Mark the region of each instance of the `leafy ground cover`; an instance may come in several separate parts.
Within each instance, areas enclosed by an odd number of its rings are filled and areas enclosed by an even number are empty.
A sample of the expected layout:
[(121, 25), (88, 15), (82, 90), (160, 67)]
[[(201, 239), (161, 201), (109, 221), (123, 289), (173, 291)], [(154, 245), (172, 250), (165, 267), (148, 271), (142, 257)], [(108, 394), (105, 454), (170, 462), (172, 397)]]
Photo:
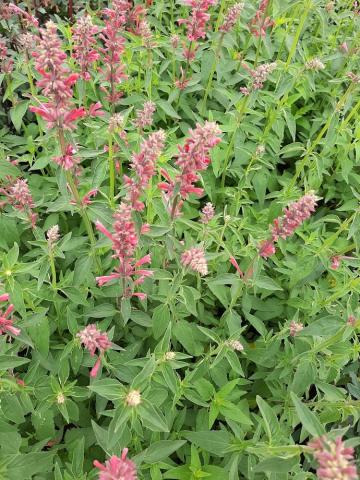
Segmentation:
[(360, 384), (359, 375), (360, 282), (359, 269), (360, 129), (359, 2), (311, 0), (263, 0), (240, 3), (225, 0), (57, 2), (30, 1), (0, 4), (1, 119), (0, 150), (0, 479), (194, 480), (291, 479), (356, 480), (356, 451), (359, 441)]

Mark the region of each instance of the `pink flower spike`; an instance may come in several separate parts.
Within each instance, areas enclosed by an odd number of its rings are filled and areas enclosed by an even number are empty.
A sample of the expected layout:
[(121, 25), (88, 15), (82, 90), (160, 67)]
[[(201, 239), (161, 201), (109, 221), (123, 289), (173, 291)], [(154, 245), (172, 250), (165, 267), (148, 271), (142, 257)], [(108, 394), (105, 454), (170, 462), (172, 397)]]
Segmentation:
[(135, 464), (130, 460), (126, 458), (127, 456), (128, 450), (127, 448), (123, 450), (121, 457), (113, 456), (103, 464), (96, 460), (93, 463), (94, 466), (100, 470), (99, 475), (99, 480), (137, 480), (137, 476)]
[(100, 221), (97, 220), (95, 223), (95, 225), (96, 229), (102, 233), (111, 240), (113, 241), (113, 236)]
[[(4, 313), (0, 311), (0, 335), (5, 334), (11, 334), (15, 336), (18, 336), (21, 332), (20, 328), (15, 328), (13, 325), (14, 321), (12, 318), (8, 318), (10, 314), (14, 311), (14, 305), (10, 304)], [(6, 296), (8, 294), (5, 294), (1, 296), (4, 299), (0, 301), (7, 301)]]
[(135, 263), (134, 267), (138, 267), (142, 265), (147, 263), (151, 263), (151, 254), (149, 254), (143, 257)]
[(4, 294), (0, 295), (0, 302), (4, 302), (9, 300), (9, 294), (5, 293), (7, 294)]
[(149, 224), (146, 223), (141, 226), (141, 230), (140, 232), (141, 234), (145, 234), (150, 232), (150, 224)]
[(96, 104), (91, 104), (88, 110), (87, 116), (97, 117), (103, 116), (105, 115), (105, 111), (101, 110), (102, 106), (103, 105), (99, 102), (94, 103)]
[(261, 257), (266, 258), (267, 258), (275, 254), (275, 250), (276, 251), (274, 243), (270, 240), (266, 240), (262, 242), (259, 247), (259, 253)]
[(238, 273), (239, 273), (240, 277), (243, 277), (244, 275), (244, 274), (240, 268), (236, 260), (232, 255), (230, 258), (230, 263), (234, 266)]
[(300, 332), (302, 331), (304, 327), (302, 323), (294, 321), (291, 321), (289, 331), (290, 329), (290, 336), (294, 337), (295, 336)]
[(181, 257), (181, 262), (185, 267), (189, 267), (190, 269), (203, 275), (207, 275), (208, 271), (207, 262), (206, 262), (204, 249), (200, 247), (194, 247), (184, 252)]

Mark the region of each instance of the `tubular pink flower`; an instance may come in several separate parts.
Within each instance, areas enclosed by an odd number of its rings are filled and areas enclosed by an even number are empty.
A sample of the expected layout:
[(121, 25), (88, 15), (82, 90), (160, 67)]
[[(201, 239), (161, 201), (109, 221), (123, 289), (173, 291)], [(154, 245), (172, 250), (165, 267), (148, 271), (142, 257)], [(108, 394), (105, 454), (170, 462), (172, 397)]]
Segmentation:
[(196, 41), (201, 38), (205, 38), (206, 34), (205, 28), (210, 18), (210, 14), (206, 13), (211, 6), (216, 5), (217, 0), (184, 0), (183, 3), (191, 7), (191, 13), (187, 19), (179, 19), (177, 23), (186, 25), (187, 31), (187, 37), (189, 41)]
[(197, 172), (207, 169), (210, 163), (209, 152), (214, 147), (220, 142), (220, 130), (216, 123), (206, 121), (204, 125), (197, 124), (195, 129), (189, 129), (190, 136), (186, 140), (184, 146), (178, 146), (179, 153), (177, 156), (176, 165), (180, 167), (180, 173), (176, 176), (173, 182), (164, 170), (161, 172), (168, 182), (159, 183), (158, 187), (165, 192), (165, 199), (172, 211), (172, 216), (179, 214), (179, 210), (181, 206), (181, 201), (175, 205), (177, 194), (174, 195), (174, 189), (178, 190), (181, 198), (184, 199), (188, 198), (189, 194), (193, 193), (199, 196), (203, 193), (203, 189), (193, 186), (199, 179)]
[(81, 71), (81, 77), (85, 80), (89, 80), (91, 77), (89, 71), (92, 63), (99, 59), (99, 53), (95, 50), (96, 40), (95, 36), (98, 32), (98, 27), (93, 24), (90, 15), (86, 15), (78, 19), (72, 30), (73, 32), (74, 51), (73, 55), (80, 67)]
[[(134, 222), (132, 219), (132, 207), (122, 202), (114, 215), (114, 221), (113, 225), (114, 233), (110, 233), (98, 220), (95, 227), (112, 241), (113, 258), (117, 259), (119, 263), (114, 272), (106, 276), (97, 277), (98, 286), (101, 286), (115, 279), (121, 279), (123, 283), (123, 296), (128, 297), (133, 295), (132, 287), (142, 282), (144, 278), (153, 274), (151, 270), (137, 270), (136, 267), (148, 262), (152, 259), (148, 254), (137, 262), (134, 259), (135, 252), (139, 241)], [(132, 279), (135, 276), (140, 276), (137, 280)]]
[(133, 123), (136, 127), (142, 130), (147, 126), (151, 126), (153, 122), (153, 115), (156, 109), (156, 107), (155, 103), (151, 101), (146, 101), (148, 102), (145, 102), (142, 110), (137, 110), (136, 113), (136, 118)]
[(10, 14), (17, 15), (23, 18), (27, 24), (28, 26), (32, 26), (36, 28), (37, 28), (39, 24), (37, 19), (32, 15), (22, 9), (16, 5), (12, 3), (9, 3), (8, 6), (7, 5)]
[(60, 166), (65, 170), (70, 170), (77, 166), (80, 162), (80, 158), (74, 156), (75, 152), (76, 154), (76, 149), (71, 145), (67, 145), (65, 152), (65, 154), (58, 157), (53, 157), (53, 161)]
[[(5, 311), (5, 312), (0, 311), (0, 335), (6, 334), (10, 334), (16, 336), (17, 336), (21, 333), (20, 329), (13, 326), (14, 321), (11, 317), (10, 319), (9, 317), (14, 310), (14, 305), (10, 304)], [(4, 301), (4, 302), (9, 300), (9, 296), (8, 294), (4, 294), (0, 296), (0, 301)]]
[(103, 464), (96, 460), (93, 462), (94, 466), (100, 470), (99, 475), (99, 480), (137, 480), (137, 476), (135, 464), (130, 460), (126, 458), (127, 456), (128, 450), (127, 448), (123, 450), (121, 457), (113, 456)]
[(230, 260), (230, 263), (234, 266), (241, 278), (245, 277), (244, 276), (244, 274), (240, 268), (236, 260), (232, 255), (229, 260)]
[(244, 3), (236, 3), (236, 4), (230, 7), (227, 12), (223, 23), (220, 27), (219, 30), (222, 32), (226, 33), (233, 29), (233, 28), (238, 20), (242, 11), (244, 7)]
[(271, 230), (271, 239), (263, 241), (260, 245), (260, 256), (267, 258), (275, 253), (275, 247), (274, 243), (277, 242), (280, 238), (285, 239), (293, 234), (296, 229), (307, 219), (308, 219), (315, 210), (317, 202), (317, 199), (313, 192), (309, 192), (309, 193), (300, 198), (297, 202), (294, 202), (284, 209), (284, 215), (275, 219)]
[(319, 465), (316, 471), (319, 480), (357, 480), (358, 478), (357, 470), (354, 464), (354, 449), (351, 447), (345, 447), (341, 437), (336, 438), (335, 442), (331, 441), (324, 436), (311, 441), (308, 445), (313, 451), (313, 454)]
[(135, 174), (135, 178), (133, 179), (125, 176), (125, 182), (128, 188), (127, 199), (135, 210), (142, 211), (145, 206), (139, 199), (148, 186), (151, 179), (155, 173), (155, 162), (160, 155), (164, 147), (165, 138), (165, 134), (163, 130), (159, 130), (159, 131), (152, 133), (147, 139), (142, 142), (139, 153), (132, 156), (132, 160), (130, 165)]
[(43, 90), (43, 95), (48, 98), (48, 103), (41, 103), (39, 107), (31, 106), (30, 110), (44, 118), (47, 122), (49, 128), (74, 128), (74, 123), (76, 119), (86, 115), (85, 109), (81, 108), (72, 109), (72, 87), (78, 78), (78, 74), (71, 73), (67, 66), (64, 63), (67, 57), (61, 47), (61, 43), (57, 33), (57, 27), (52, 21), (48, 21), (44, 28), (40, 29), (40, 37), (37, 48), (32, 54), (35, 58), (35, 67), (42, 78), (37, 82), (37, 86)]
[(185, 267), (189, 267), (190, 269), (203, 275), (207, 275), (208, 271), (207, 262), (206, 262), (204, 249), (200, 247), (194, 247), (184, 252), (181, 257), (181, 262)]

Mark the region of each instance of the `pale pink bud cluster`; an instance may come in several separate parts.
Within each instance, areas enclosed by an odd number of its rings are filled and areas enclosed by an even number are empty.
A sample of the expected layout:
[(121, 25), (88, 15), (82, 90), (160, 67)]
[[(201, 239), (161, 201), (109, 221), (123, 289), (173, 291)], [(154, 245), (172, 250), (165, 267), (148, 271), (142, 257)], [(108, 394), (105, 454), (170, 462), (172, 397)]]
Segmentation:
[(138, 35), (142, 38), (143, 44), (146, 48), (151, 48), (154, 46), (153, 37), (150, 26), (147, 20), (145, 19), (141, 19), (136, 30), (137, 35)]
[(78, 74), (71, 73), (67, 66), (64, 63), (67, 57), (61, 47), (61, 43), (57, 33), (57, 27), (52, 21), (48, 21), (44, 28), (40, 29), (40, 37), (37, 48), (32, 54), (36, 58), (35, 67), (42, 78), (37, 82), (37, 86), (42, 89), (44, 96), (48, 98), (48, 103), (41, 103), (39, 107), (35, 106), (30, 106), (30, 110), (44, 118), (47, 122), (49, 128), (56, 127), (60, 129), (65, 128), (74, 128), (74, 123), (77, 119), (86, 115), (85, 108), (72, 108), (72, 88), (78, 78)]
[(65, 151), (66, 152), (62, 155), (57, 157), (53, 157), (53, 161), (65, 170), (70, 170), (77, 166), (80, 162), (80, 158), (74, 156), (76, 152), (76, 148), (71, 145), (67, 145)]
[(294, 321), (291, 321), (289, 329), (290, 331), (290, 336), (294, 337), (295, 336), (302, 331), (304, 327), (302, 323), (301, 322), (297, 322), (293, 320)]
[(122, 92), (118, 91), (116, 87), (127, 77), (125, 70), (125, 66), (122, 62), (121, 57), (124, 51), (125, 40), (120, 33), (124, 28), (128, 12), (132, 5), (127, 0), (116, 0), (112, 2), (114, 8), (107, 8), (102, 11), (107, 18), (104, 20), (105, 26), (99, 37), (103, 41), (104, 45), (100, 50), (103, 55), (103, 60), (105, 67), (101, 70), (107, 84), (101, 88), (107, 93), (107, 98), (110, 104), (115, 103), (121, 98)]
[(180, 39), (179, 35), (176, 34), (172, 34), (170, 38), (170, 42), (171, 46), (175, 49), (179, 46)]
[(360, 84), (360, 75), (352, 72), (348, 72), (346, 76), (350, 79), (352, 83), (359, 84)]
[(253, 80), (252, 89), (257, 90), (263, 88), (263, 84), (267, 79), (270, 74), (274, 71), (277, 66), (276, 62), (273, 62), (269, 64), (263, 64), (259, 66), (255, 69), (250, 71), (250, 75), (252, 76)]
[(355, 327), (357, 322), (356, 317), (353, 315), (349, 315), (347, 321), (347, 325), (353, 327)]
[(128, 450), (127, 448), (123, 450), (121, 457), (113, 456), (103, 464), (96, 460), (93, 463), (95, 467), (99, 469), (99, 473), (98, 480), (137, 480), (137, 476), (135, 464), (130, 460), (126, 458), (127, 456)]
[(293, 234), (296, 229), (307, 219), (308, 219), (315, 210), (317, 202), (317, 199), (313, 192), (309, 192), (297, 201), (291, 204), (286, 208), (284, 210), (284, 215), (275, 219), (273, 222), (271, 239), (264, 241), (260, 246), (260, 255), (265, 258), (269, 257), (275, 253), (275, 244), (280, 238), (285, 239)]
[(208, 224), (214, 217), (215, 213), (215, 209), (212, 203), (210, 202), (208, 202), (203, 208), (201, 212), (201, 217), (200, 222), (204, 224)]
[(18, 179), (14, 180), (11, 180), (9, 184), (5, 187), (0, 189), (0, 193), (6, 196), (7, 200), (5, 204), (7, 203), (11, 205), (16, 209), (22, 212), (26, 213), (33, 228), (34, 227), (37, 219), (37, 214), (33, 212), (35, 206), (28, 184), (26, 179)]
[(236, 340), (227, 340), (225, 343), (228, 348), (230, 348), (235, 351), (239, 351), (240, 352), (244, 350), (244, 346), (242, 345), (240, 341)]
[(341, 264), (341, 262), (342, 258), (340, 256), (336, 255), (331, 258), (331, 263), (330, 268), (333, 270), (338, 270)]
[(154, 273), (150, 270), (138, 269), (138, 267), (151, 262), (151, 256), (147, 255), (135, 262), (134, 257), (135, 251), (139, 241), (134, 222), (132, 219), (132, 209), (131, 205), (121, 203), (117, 211), (114, 215), (114, 221), (113, 225), (114, 233), (110, 233), (102, 223), (98, 221), (96, 223), (96, 228), (112, 241), (112, 248), (114, 252), (113, 257), (117, 259), (119, 263), (114, 272), (106, 276), (96, 277), (99, 287), (115, 279), (123, 279), (127, 284), (123, 293), (124, 296), (136, 296), (142, 299), (146, 298), (144, 293), (132, 293), (132, 288), (128, 285), (134, 275), (139, 277), (133, 282), (133, 286), (143, 283), (145, 279)]
[(177, 156), (176, 165), (180, 167), (180, 172), (173, 181), (165, 170), (161, 171), (167, 182), (160, 183), (158, 187), (165, 192), (165, 199), (171, 209), (171, 216), (173, 217), (179, 214), (182, 205), (182, 201), (177, 203), (177, 193), (174, 199), (174, 189), (178, 190), (182, 199), (186, 199), (192, 192), (199, 196), (203, 193), (203, 189), (194, 185), (199, 179), (197, 172), (207, 169), (210, 163), (209, 152), (214, 147), (221, 141), (220, 136), (221, 132), (217, 124), (213, 122), (206, 121), (204, 125), (197, 124), (195, 129), (190, 129), (189, 136), (186, 140), (183, 146), (178, 145), (179, 154)]
[(86, 15), (79, 18), (77, 22), (72, 29), (74, 46), (73, 55), (80, 67), (81, 71), (81, 77), (85, 80), (89, 80), (91, 77), (89, 71), (92, 63), (99, 59), (99, 54), (94, 47), (96, 44), (96, 35), (98, 32), (98, 27), (94, 25), (90, 16)]
[(311, 441), (308, 445), (313, 451), (313, 454), (319, 465), (316, 471), (317, 476), (319, 480), (357, 480), (358, 478), (357, 470), (354, 464), (354, 449), (351, 447), (346, 447), (341, 437), (336, 438), (335, 443), (324, 436)]
[(270, 0), (262, 0), (259, 7), (250, 23), (250, 30), (252, 34), (256, 37), (266, 37), (266, 30), (274, 25), (274, 21), (268, 16), (266, 16), (266, 11)]
[(206, 259), (204, 249), (200, 247), (194, 247), (184, 252), (181, 257), (181, 261), (184, 267), (188, 267), (192, 270), (201, 274), (202, 275), (208, 275), (208, 268)]
[(48, 229), (48, 230), (46, 234), (48, 241), (49, 245), (52, 246), (59, 240), (60, 236), (59, 230), (59, 226), (57, 225), (55, 225)]
[(226, 33), (233, 29), (240, 16), (241, 13), (244, 7), (244, 3), (236, 3), (236, 4), (230, 7), (227, 12), (223, 23), (220, 27), (219, 30), (222, 32)]
[(91, 356), (94, 356), (97, 349), (99, 355), (94, 366), (91, 371), (90, 374), (91, 377), (96, 377), (101, 363), (101, 359), (105, 351), (111, 348), (111, 343), (108, 337), (107, 333), (100, 332), (97, 328), (95, 324), (90, 324), (77, 334), (77, 336), (80, 340), (80, 341), (89, 352)]
[(145, 206), (139, 199), (148, 186), (151, 179), (155, 173), (155, 163), (164, 148), (165, 138), (165, 133), (162, 129), (149, 135), (147, 139), (143, 141), (140, 147), (140, 152), (132, 155), (131, 163), (130, 166), (135, 174), (135, 178), (130, 178), (126, 176), (124, 179), (128, 189), (127, 199), (135, 210), (142, 211)]
[(30, 32), (27, 32), (20, 34), (18, 38), (18, 44), (20, 49), (23, 50), (28, 51), (32, 50), (37, 47), (36, 46), (36, 45), (38, 38), (37, 36)]
[(147, 126), (151, 126), (153, 122), (153, 115), (156, 109), (156, 106), (154, 102), (150, 101), (146, 101), (143, 106), (143, 109), (139, 110), (138, 109), (135, 113), (136, 117), (133, 123), (136, 127), (142, 130)]
[[(0, 311), (0, 335), (6, 334), (10, 334), (16, 336), (18, 336), (21, 332), (20, 328), (15, 328), (13, 325), (14, 321), (13, 319), (9, 317), (14, 310), (14, 305), (10, 304), (5, 311), (5, 312)], [(10, 299), (8, 294), (3, 294), (1, 295), (0, 296), (0, 302), (6, 302)]]
[(186, 25), (187, 31), (187, 37), (189, 41), (196, 41), (201, 38), (205, 38), (206, 34), (206, 26), (210, 19), (210, 14), (207, 12), (211, 6), (216, 5), (217, 0), (185, 0), (182, 2), (186, 5), (191, 7), (191, 13), (187, 19), (179, 19), (177, 23)]
[(12, 58), (8, 57), (8, 52), (7, 43), (4, 37), (0, 36), (0, 72), (7, 73), (5, 74), (10, 74), (13, 70), (14, 62)]
[(310, 70), (317, 71), (325, 69), (325, 65), (317, 58), (313, 58), (305, 63), (305, 68), (306, 70)]

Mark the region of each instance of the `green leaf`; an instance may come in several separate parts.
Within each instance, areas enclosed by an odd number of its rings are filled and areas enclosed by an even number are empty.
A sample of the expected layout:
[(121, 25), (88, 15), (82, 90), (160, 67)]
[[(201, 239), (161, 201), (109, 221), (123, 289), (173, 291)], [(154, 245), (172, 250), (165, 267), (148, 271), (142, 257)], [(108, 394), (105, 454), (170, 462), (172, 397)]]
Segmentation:
[(30, 362), (30, 359), (14, 356), (16, 355), (0, 355), (0, 370), (5, 370), (18, 367), (19, 366)]
[(183, 436), (188, 440), (204, 450), (209, 452), (216, 456), (224, 456), (228, 450), (230, 446), (231, 437), (229, 433), (225, 431), (200, 431), (198, 432), (184, 432)]
[(259, 396), (257, 396), (256, 401), (264, 421), (265, 430), (269, 440), (271, 443), (275, 439), (279, 438), (281, 434), (281, 429), (276, 415), (273, 410), (268, 403)]
[(10, 108), (10, 116), (11, 120), (17, 131), (20, 131), (22, 120), (28, 108), (28, 106), (30, 102), (29, 100), (22, 100), (24, 101), (19, 101), (15, 106)]
[(145, 462), (150, 463), (154, 463), (164, 459), (168, 457), (173, 453), (179, 450), (186, 442), (185, 440), (163, 440), (154, 443), (148, 448), (145, 450), (143, 458)]
[(103, 379), (95, 380), (88, 388), (92, 391), (109, 400), (117, 400), (121, 397), (124, 392), (123, 388), (120, 382), (115, 379), (109, 379)]
[(254, 472), (277, 473), (288, 473), (294, 471), (292, 470), (299, 462), (299, 457), (293, 458), (289, 458), (285, 459), (280, 457), (272, 457), (264, 460), (254, 467)]
[(161, 337), (167, 328), (171, 320), (170, 310), (168, 304), (163, 304), (158, 306), (153, 310), (152, 321), (152, 328), (155, 340)]
[(179, 119), (181, 118), (177, 113), (170, 103), (166, 101), (162, 100), (157, 100), (156, 103), (166, 114), (172, 118)]
[(290, 394), (296, 410), (298, 417), (304, 428), (308, 433), (314, 437), (318, 437), (325, 434), (325, 430), (323, 426), (320, 422), (315, 414), (305, 405), (301, 401), (292, 391)]
[(169, 432), (169, 428), (165, 418), (156, 407), (148, 403), (141, 403), (137, 409), (138, 412), (145, 426), (146, 426), (151, 430), (157, 432)]

